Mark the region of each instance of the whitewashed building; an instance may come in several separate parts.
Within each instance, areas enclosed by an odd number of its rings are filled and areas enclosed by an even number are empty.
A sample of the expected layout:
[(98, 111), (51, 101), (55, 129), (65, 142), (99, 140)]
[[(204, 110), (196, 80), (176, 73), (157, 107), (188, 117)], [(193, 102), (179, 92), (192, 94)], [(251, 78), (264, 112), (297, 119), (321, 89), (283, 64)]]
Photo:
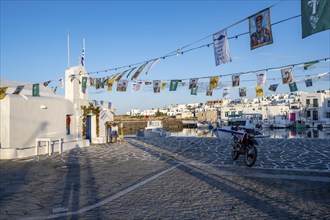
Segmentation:
[[(40, 96), (32, 96), (32, 85), (27, 85), (27, 83), (8, 81), (1, 78), (1, 86), (9, 86), (5, 98), (0, 101), (0, 124), (1, 128), (0, 137), (0, 159), (22, 158), (38, 154), (42, 154), (65, 151), (73, 148), (89, 146), (90, 143), (102, 143), (106, 142), (107, 129), (106, 131), (106, 121), (113, 121), (113, 115), (111, 111), (103, 106), (99, 107), (98, 125), (96, 122), (96, 116), (90, 112), (84, 116), (82, 106), (88, 106), (88, 87), (83, 94), (81, 81), (83, 76), (87, 76), (84, 66), (75, 66), (65, 71), (65, 97), (55, 94), (51, 89), (40, 84)], [(19, 95), (12, 94), (18, 85), (26, 85)], [(88, 125), (85, 127), (88, 137), (84, 135), (82, 118), (86, 117)], [(74, 74), (77, 77), (71, 81), (70, 76)], [(69, 123), (67, 127), (69, 117)], [(67, 128), (69, 127), (69, 133)]]

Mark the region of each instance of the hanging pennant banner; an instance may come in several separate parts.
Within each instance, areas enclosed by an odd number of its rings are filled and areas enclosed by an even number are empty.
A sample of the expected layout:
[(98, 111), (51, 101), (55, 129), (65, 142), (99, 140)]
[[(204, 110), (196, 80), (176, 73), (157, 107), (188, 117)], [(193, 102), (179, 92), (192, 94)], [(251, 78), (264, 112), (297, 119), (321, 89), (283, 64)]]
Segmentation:
[(124, 92), (126, 92), (128, 83), (128, 80), (122, 80), (118, 82), (117, 85), (117, 91)]
[(191, 95), (197, 95), (198, 90), (198, 86), (194, 86), (196, 87), (191, 88)]
[(269, 90), (275, 92), (277, 90), (278, 84), (273, 84), (269, 86)]
[(165, 86), (169, 83), (167, 82), (162, 82), (161, 90), (165, 90)]
[(112, 105), (112, 103), (110, 102), (108, 102), (108, 109), (111, 109)]
[(143, 70), (147, 64), (147, 62), (145, 63), (139, 67), (139, 69), (135, 72), (131, 78), (131, 80), (133, 80), (137, 79), (137, 78), (139, 75)]
[(153, 83), (149, 81), (147, 81), (146, 80), (145, 85), (151, 85)]
[(271, 31), (270, 13), (270, 9), (266, 9), (250, 17), (249, 18), (249, 24), (250, 40), (250, 44), (251, 50), (273, 43), (272, 30)]
[(230, 52), (227, 36), (227, 29), (225, 29), (213, 35), (214, 46), (214, 50), (216, 66), (217, 66), (221, 64), (225, 64), (231, 62), (232, 62)]
[(154, 93), (160, 93), (161, 80), (155, 80), (154, 79), (153, 84)]
[(141, 81), (136, 81), (138, 82), (133, 82), (132, 85), (132, 92), (136, 92), (134, 93), (139, 92), (140, 92), (142, 88), (143, 84), (143, 82)]
[(156, 60), (155, 58), (148, 68), (145, 74), (147, 75), (153, 68), (157, 63), (160, 59), (161, 58), (157, 58)]
[(51, 81), (52, 80), (48, 81), (47, 81), (42, 84), (46, 87), (47, 87)]
[(266, 81), (266, 71), (264, 71), (262, 72), (256, 73), (256, 78), (257, 86), (264, 86)]
[(224, 87), (223, 90), (223, 97), (226, 98), (230, 96), (230, 87)]
[(239, 75), (235, 74), (237, 75), (232, 75), (232, 87), (239, 87), (240, 83), (240, 75), (238, 74)]
[(176, 91), (178, 86), (179, 80), (171, 80), (170, 85), (169, 91)]
[(319, 63), (319, 61), (310, 61), (312, 62), (308, 62), (304, 63), (304, 70), (306, 70), (311, 66), (317, 63)]
[(312, 78), (306, 78), (305, 81), (306, 87), (310, 87), (313, 86)]
[(189, 84), (189, 89), (191, 89), (195, 87), (197, 87), (198, 78), (191, 78)]
[(56, 86), (53, 91), (55, 93), (55, 95), (58, 87), (59, 86)]
[(64, 82), (62, 78), (60, 79), (59, 80), (59, 87), (63, 89), (64, 87)]
[(82, 77), (82, 88), (86, 88), (87, 86), (87, 79), (89, 78), (85, 77)]
[(40, 96), (39, 91), (39, 84), (33, 84), (32, 89), (32, 96)]
[(294, 82), (294, 78), (293, 69), (292, 67), (288, 68), (281, 69), (282, 80), (282, 84), (289, 84)]
[(95, 83), (95, 82), (94, 78), (90, 77), (89, 78), (90, 86), (93, 87)]
[(255, 88), (256, 92), (256, 96), (258, 97), (262, 97), (263, 95), (263, 87), (261, 86), (256, 86)]
[[(120, 74), (116, 79), (115, 81), (119, 82), (121, 79), (129, 70), (126, 70)], [(135, 66), (133, 69), (131, 69), (130, 73), (136, 68)], [(116, 73), (116, 75), (117, 75), (117, 74)]]
[(243, 88), (239, 88), (239, 96), (242, 97), (246, 97), (247, 91), (246, 87), (241, 87)]
[(292, 82), (294, 83), (290, 83), (289, 86), (290, 92), (294, 92), (298, 90), (296, 83), (297, 82)]
[(209, 89), (212, 90), (218, 87), (219, 79), (219, 77), (217, 76), (215, 77), (210, 77), (210, 80)]
[(110, 78), (112, 79), (108, 79), (108, 91), (112, 91), (113, 86), (115, 79), (116, 78)]
[(98, 101), (96, 100), (92, 100), (94, 104), (95, 108), (98, 104)]
[(25, 85), (19, 85), (21, 86), (17, 86), (14, 92), (13, 93), (13, 94), (18, 95), (19, 95), (22, 90), (23, 90), (24, 86)]
[(302, 28), (302, 38), (306, 37), (325, 30), (330, 29), (330, 1), (328, 0), (301, 0), (301, 14), (302, 20), (301, 18)]
[(6, 95), (6, 90), (7, 92), (8, 87), (0, 87), (0, 100), (4, 99)]

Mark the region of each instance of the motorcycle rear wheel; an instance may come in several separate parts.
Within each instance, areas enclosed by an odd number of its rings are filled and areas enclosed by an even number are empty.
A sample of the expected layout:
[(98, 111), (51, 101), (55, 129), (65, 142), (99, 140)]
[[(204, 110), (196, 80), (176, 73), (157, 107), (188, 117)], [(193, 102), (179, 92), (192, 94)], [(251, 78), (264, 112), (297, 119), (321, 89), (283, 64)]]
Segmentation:
[(246, 149), (246, 151), (244, 157), (244, 161), (246, 166), (251, 167), (255, 164), (257, 157), (257, 150), (255, 146), (253, 145), (249, 145)]

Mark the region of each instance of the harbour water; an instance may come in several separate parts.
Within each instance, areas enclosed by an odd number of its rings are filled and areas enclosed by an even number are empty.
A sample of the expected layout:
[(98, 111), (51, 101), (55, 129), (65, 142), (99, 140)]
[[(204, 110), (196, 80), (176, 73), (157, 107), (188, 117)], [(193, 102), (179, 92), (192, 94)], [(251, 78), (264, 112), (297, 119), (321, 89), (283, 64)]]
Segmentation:
[[(322, 130), (309, 128), (311, 129), (303, 129), (299, 130), (295, 129), (265, 129), (261, 132), (265, 135), (270, 136), (270, 138), (311, 138), (330, 139), (330, 129), (324, 129)], [(183, 128), (183, 130), (181, 131), (170, 131), (172, 136), (196, 137), (215, 137), (213, 136), (212, 135), (212, 130), (205, 129), (187, 128)]]

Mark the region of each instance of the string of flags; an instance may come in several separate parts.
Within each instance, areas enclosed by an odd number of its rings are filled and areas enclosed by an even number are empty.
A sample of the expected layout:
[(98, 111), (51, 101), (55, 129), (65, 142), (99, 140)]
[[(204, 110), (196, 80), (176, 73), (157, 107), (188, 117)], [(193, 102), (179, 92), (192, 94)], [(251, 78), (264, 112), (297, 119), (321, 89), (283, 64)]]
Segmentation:
[[(267, 78), (266, 79), (267, 72), (271, 70), (280, 71), (280, 78), (270, 78), (272, 81), (280, 79), (282, 84), (288, 84), (291, 92), (298, 91), (296, 78), (304, 77), (306, 87), (310, 87), (313, 86), (313, 75), (320, 79), (329, 74), (329, 72), (321, 74), (298, 76), (295, 77), (294, 72), (294, 67), (303, 67), (304, 71), (312, 66), (321, 62), (329, 62), (330, 58), (322, 59), (279, 67), (273, 67), (262, 70), (252, 71), (214, 76), (200, 77), (196, 77), (188, 79), (155, 80), (151, 81), (147, 80), (137, 80), (137, 77), (132, 76), (131, 80), (125, 79), (121, 81), (122, 74), (118, 73), (111, 77), (96, 78), (90, 77), (81, 77), (81, 80), (75, 75), (70, 76), (70, 81), (77, 80), (82, 86), (82, 92), (85, 93), (88, 86), (96, 89), (102, 89), (106, 88), (109, 92), (113, 90), (114, 83), (117, 82), (116, 92), (126, 92), (130, 81), (132, 84), (132, 92), (140, 92), (145, 84), (145, 86), (153, 85), (153, 89), (154, 93), (160, 93), (160, 91), (165, 90), (166, 85), (169, 84), (169, 91), (176, 91), (179, 85), (182, 86), (188, 86), (191, 95), (197, 95), (199, 89), (206, 88), (206, 96), (212, 96), (214, 89), (218, 89), (220, 84), (223, 91), (223, 97), (227, 97), (230, 93), (230, 87), (224, 87), (227, 82), (231, 83), (231, 88), (239, 88), (239, 97), (246, 97), (246, 87), (241, 87), (241, 82), (252, 81), (250, 80), (241, 80), (241, 76), (253, 73), (257, 75), (255, 79), (256, 83), (256, 96), (263, 96), (263, 89), (266, 84)], [(49, 80), (42, 83), (37, 83), (32, 84), (32, 96), (40, 96), (40, 84), (46, 87), (54, 80)], [(58, 80), (58, 85), (54, 87), (53, 92), (55, 93), (58, 88), (64, 88), (64, 82), (62, 78)], [(15, 95), (19, 95), (26, 85), (18, 85), (13, 93)], [(0, 99), (4, 99), (8, 87), (0, 87)], [(276, 92), (279, 83), (276, 83), (269, 86), (270, 91)], [(220, 83), (220, 79), (231, 75), (231, 81), (221, 81)], [(200, 80), (206, 78), (210, 79), (209, 82), (203, 82)], [(145, 66), (142, 66), (136, 75), (141, 73)], [(190, 82), (184, 82), (188, 80)]]

